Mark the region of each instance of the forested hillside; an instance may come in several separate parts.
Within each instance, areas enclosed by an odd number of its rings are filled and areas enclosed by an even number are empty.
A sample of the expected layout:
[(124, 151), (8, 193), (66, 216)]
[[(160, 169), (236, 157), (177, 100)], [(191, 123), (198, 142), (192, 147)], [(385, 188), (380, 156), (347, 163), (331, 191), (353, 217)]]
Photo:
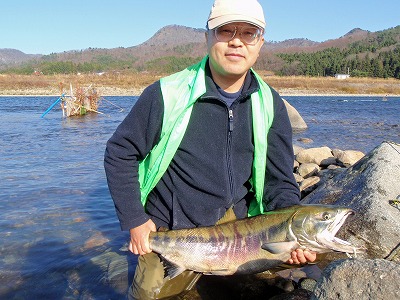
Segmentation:
[[(333, 76), (338, 73), (348, 73), (354, 77), (363, 77), (400, 78), (400, 26), (377, 32), (371, 32), (359, 29), (355, 29), (341, 37), (323, 42), (315, 42), (305, 39), (293, 39), (280, 42), (266, 41), (255, 68), (270, 74), (282, 75)], [(161, 28), (154, 36), (144, 43), (137, 46), (127, 48), (101, 49), (90, 48), (83, 50), (69, 51), (40, 56), (28, 56), (23, 59), (20, 54), (18, 61), (9, 61), (4, 54), (0, 64), (0, 72), (4, 73), (25, 74), (66, 74), (107, 72), (128, 73), (148, 72), (165, 74), (178, 71), (196, 62), (206, 54), (204, 30), (174, 25)], [(9, 49), (0, 49), (0, 59), (4, 50), (9, 54)]]
[(400, 25), (398, 27), (383, 31), (369, 36), (362, 40), (351, 43), (344, 48), (332, 47), (319, 51), (311, 53), (305, 53), (301, 52), (295, 53), (278, 53), (277, 56), (281, 58), (285, 63), (278, 73), (282, 75), (330, 76), (340, 73), (350, 73), (351, 76), (362, 77), (380, 77), (384, 78), (391, 77), (400, 79)]

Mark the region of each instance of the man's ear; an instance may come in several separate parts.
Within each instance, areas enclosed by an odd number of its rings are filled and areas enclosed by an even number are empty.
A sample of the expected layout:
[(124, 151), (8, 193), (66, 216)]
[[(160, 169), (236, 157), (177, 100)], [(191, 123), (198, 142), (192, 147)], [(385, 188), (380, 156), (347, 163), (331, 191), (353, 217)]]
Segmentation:
[(265, 38), (262, 36), (260, 41), (259, 50), (260, 51), (265, 42)]

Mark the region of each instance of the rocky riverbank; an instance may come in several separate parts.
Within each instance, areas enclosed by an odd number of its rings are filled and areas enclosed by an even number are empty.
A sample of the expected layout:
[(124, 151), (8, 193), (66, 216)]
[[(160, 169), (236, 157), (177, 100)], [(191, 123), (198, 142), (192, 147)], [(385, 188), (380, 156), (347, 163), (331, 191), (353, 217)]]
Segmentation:
[(321, 180), (325, 180), (351, 166), (365, 156), (363, 152), (355, 150), (351, 150), (331, 149), (327, 146), (323, 147), (305, 149), (298, 146), (294, 146), (294, 151), (296, 159), (294, 161), (294, 175), (298, 183), (303, 196), (303, 198), (315, 188), (319, 184)]
[[(354, 217), (348, 219), (337, 235), (340, 238), (348, 241), (355, 246), (364, 248), (366, 252), (350, 259), (341, 253), (334, 253), (318, 257), (317, 264), (281, 271), (276, 274), (266, 273), (227, 279), (223, 278), (207, 279), (199, 283), (198, 291), (202, 296), (198, 298), (192, 293), (183, 299), (215, 299), (212, 295), (226, 295), (228, 289), (229, 299), (242, 299), (305, 300), (312, 299), (327, 300), (336, 299), (340, 300), (357, 299), (400, 299), (400, 283), (398, 279), (400, 272), (400, 145), (392, 142), (384, 142), (366, 155), (358, 151), (333, 149), (326, 147), (304, 149), (295, 147), (296, 157), (294, 164), (294, 172), (299, 182), (303, 195), (302, 204), (330, 204), (350, 207), (357, 212)], [(224, 293), (221, 292), (221, 285), (225, 285)], [(311, 178), (310, 184), (304, 183)]]

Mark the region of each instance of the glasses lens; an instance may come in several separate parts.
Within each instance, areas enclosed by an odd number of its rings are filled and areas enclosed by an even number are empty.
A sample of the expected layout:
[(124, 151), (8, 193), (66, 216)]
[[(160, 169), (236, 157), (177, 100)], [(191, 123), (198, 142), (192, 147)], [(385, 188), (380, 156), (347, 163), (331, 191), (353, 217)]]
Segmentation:
[(236, 33), (236, 26), (228, 25), (224, 25), (215, 29), (215, 34), (218, 41), (222, 42), (226, 42), (231, 41), (234, 37)]
[(257, 43), (260, 37), (260, 29), (259, 29), (255, 27), (246, 27), (241, 30), (240, 35), (241, 39), (244, 43), (252, 45)]
[(239, 33), (240, 38), (243, 43), (251, 45), (255, 45), (259, 41), (261, 34), (261, 30), (256, 27), (239, 27), (232, 25), (227, 24), (217, 28), (214, 30), (215, 34), (217, 40), (221, 42), (229, 42)]

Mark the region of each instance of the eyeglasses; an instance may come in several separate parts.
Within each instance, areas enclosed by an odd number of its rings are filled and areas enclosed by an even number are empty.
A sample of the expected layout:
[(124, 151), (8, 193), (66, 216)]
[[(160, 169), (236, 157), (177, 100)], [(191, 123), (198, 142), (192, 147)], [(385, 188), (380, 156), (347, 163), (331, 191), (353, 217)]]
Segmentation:
[(238, 33), (240, 40), (244, 43), (248, 45), (254, 45), (258, 43), (260, 39), (263, 32), (261, 29), (253, 26), (243, 27), (230, 24), (227, 24), (214, 29), (215, 36), (218, 41), (223, 42), (228, 42), (234, 39)]

